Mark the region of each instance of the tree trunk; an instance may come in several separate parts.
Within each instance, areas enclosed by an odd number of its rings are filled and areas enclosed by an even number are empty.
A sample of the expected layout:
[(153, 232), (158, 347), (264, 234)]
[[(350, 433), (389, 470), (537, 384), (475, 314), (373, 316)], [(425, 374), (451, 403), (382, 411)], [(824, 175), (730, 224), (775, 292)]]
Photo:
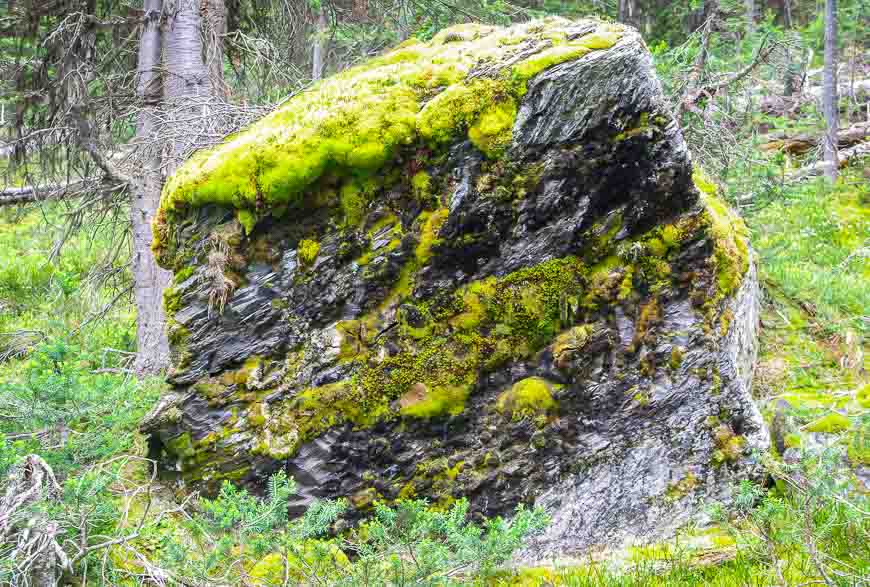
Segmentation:
[(327, 37), (327, 33), (328, 23), (326, 13), (326, 8), (324, 4), (324, 0), (321, 0), (319, 11), (312, 55), (312, 79), (315, 81), (321, 80), (323, 74)]
[(202, 14), (206, 27), (206, 49), (205, 56), (212, 96), (226, 99), (229, 93), (228, 88), (224, 80), (224, 55), (223, 44), (227, 29), (227, 12), (224, 0), (202, 0)]
[(152, 235), (151, 224), (159, 204), (162, 186), (160, 141), (158, 137), (156, 109), (161, 99), (161, 80), (159, 72), (161, 53), (161, 40), (159, 26), (162, 0), (145, 0), (144, 9), (145, 13), (139, 48), (137, 68), (138, 72), (137, 89), (142, 105), (137, 118), (137, 147), (144, 154), (142, 172), (132, 181), (131, 223), (133, 238), (133, 257), (134, 295), (137, 311), (137, 337), (138, 351), (134, 369), (141, 374), (156, 374), (168, 366), (169, 350), (165, 327), (166, 320), (162, 300), (162, 292), (169, 283), (171, 274), (157, 265), (151, 250)]
[(195, 0), (178, 0), (174, 11), (167, 19), (164, 31), (164, 66), (166, 73), (164, 84), (164, 95), (167, 125), (165, 135), (172, 137), (170, 141), (169, 158), (164, 167), (167, 175), (172, 174), (197, 146), (203, 128), (208, 125), (211, 96), (208, 72), (203, 58), (202, 21), (200, 9)]
[(756, 9), (755, 0), (744, 0), (746, 13), (746, 30), (747, 36), (755, 33), (756, 29)]
[(633, 24), (636, 11), (635, 7), (636, 0), (619, 0), (618, 7), (618, 22)]
[(837, 138), (838, 130), (837, 48), (837, 11), (836, 0), (826, 0), (825, 7), (825, 36), (823, 86), (823, 109), (826, 125), (826, 134), (824, 144), (824, 158), (826, 165), (826, 176), (832, 181), (836, 180), (838, 169)]

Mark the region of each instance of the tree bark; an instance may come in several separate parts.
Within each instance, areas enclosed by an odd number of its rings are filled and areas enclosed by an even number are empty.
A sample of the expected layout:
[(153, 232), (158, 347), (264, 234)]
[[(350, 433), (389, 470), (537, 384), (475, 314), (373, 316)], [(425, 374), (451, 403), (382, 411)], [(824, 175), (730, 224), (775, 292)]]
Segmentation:
[(161, 52), (160, 18), (163, 0), (145, 0), (143, 26), (139, 45), (137, 90), (142, 106), (137, 118), (137, 146), (144, 155), (142, 171), (131, 181), (131, 219), (133, 251), (134, 298), (137, 310), (137, 336), (138, 350), (134, 368), (139, 374), (157, 374), (168, 365), (169, 349), (165, 326), (166, 320), (162, 301), (162, 292), (170, 282), (171, 274), (157, 265), (151, 250), (152, 235), (151, 226), (159, 204), (163, 180), (161, 172), (161, 153), (156, 112), (162, 97), (162, 81), (159, 72)]
[(837, 11), (836, 0), (826, 0), (825, 7), (825, 36), (823, 86), (823, 109), (826, 125), (826, 134), (824, 144), (824, 158), (826, 165), (826, 176), (832, 181), (836, 180), (838, 169), (837, 139), (838, 129), (837, 48)]
[(227, 10), (224, 0), (202, 0), (202, 13), (203, 19), (206, 24), (206, 50), (205, 54), (212, 96), (225, 99), (230, 94), (224, 79), (224, 55), (223, 44), (227, 29)]
[(166, 135), (171, 134), (169, 157), (164, 166), (166, 176), (171, 175), (183, 162), (198, 143), (202, 129), (208, 125), (209, 103), (211, 97), (209, 75), (203, 58), (202, 23), (201, 11), (195, 0), (175, 0), (175, 9), (166, 19), (163, 32), (165, 78), (163, 87), (166, 118), (169, 124)]
[(326, 0), (321, 0), (320, 4), (312, 54), (312, 79), (315, 81), (321, 80), (323, 73), (326, 49), (328, 23), (324, 1)]
[(757, 18), (755, 0), (744, 0), (746, 13), (746, 29), (747, 35), (751, 35), (755, 33), (756, 29), (756, 16)]

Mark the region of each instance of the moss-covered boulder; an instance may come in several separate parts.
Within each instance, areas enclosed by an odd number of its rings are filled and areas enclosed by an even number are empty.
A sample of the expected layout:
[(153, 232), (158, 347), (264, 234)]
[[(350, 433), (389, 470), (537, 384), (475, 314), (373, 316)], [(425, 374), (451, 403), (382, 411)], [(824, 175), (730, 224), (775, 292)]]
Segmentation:
[(664, 100), (646, 48), (635, 30), (608, 23), (549, 19), (503, 29), (468, 25), (442, 32), (429, 42), (411, 42), (299, 94), (271, 115), (213, 149), (199, 153), (166, 184), (153, 244), (161, 264), (176, 274), (166, 299), (174, 361), (169, 377), (174, 389), (145, 423), (155, 458), (187, 483), (212, 492), (225, 478), (258, 489), (275, 470), (285, 469), (300, 485), (291, 507), (300, 512), (315, 496), (350, 497), (354, 517), (363, 517), (375, 501), (425, 496), (440, 507), (467, 496), (475, 514), (507, 514), (520, 502), (538, 502), (552, 510), (553, 525), (525, 554), (532, 559), (660, 536), (701, 515), (705, 501), (728, 498), (732, 482), (753, 472), (750, 451), (766, 446), (766, 432), (748, 392), (755, 350), (757, 287), (742, 223), (716, 196), (714, 187), (693, 170), (687, 148)]

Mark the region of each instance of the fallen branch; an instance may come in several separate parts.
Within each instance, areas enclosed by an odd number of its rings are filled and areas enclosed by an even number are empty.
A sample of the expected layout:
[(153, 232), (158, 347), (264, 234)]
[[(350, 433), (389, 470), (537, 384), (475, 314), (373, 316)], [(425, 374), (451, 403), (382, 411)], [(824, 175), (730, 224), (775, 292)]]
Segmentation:
[[(838, 153), (839, 159), (839, 168), (844, 168), (852, 161), (861, 157), (870, 156), (870, 140), (843, 150)], [(798, 181), (817, 176), (822, 175), (827, 167), (827, 162), (820, 160), (812, 164), (800, 168), (787, 176), (790, 181)]]
[[(821, 145), (825, 135), (815, 135), (803, 134), (790, 137), (782, 133), (777, 136), (769, 136), (770, 140), (759, 147), (763, 151), (782, 151), (794, 155), (804, 154), (808, 151)], [(838, 148), (842, 150), (864, 141), (870, 136), (870, 123), (861, 123), (842, 130), (838, 135)]]

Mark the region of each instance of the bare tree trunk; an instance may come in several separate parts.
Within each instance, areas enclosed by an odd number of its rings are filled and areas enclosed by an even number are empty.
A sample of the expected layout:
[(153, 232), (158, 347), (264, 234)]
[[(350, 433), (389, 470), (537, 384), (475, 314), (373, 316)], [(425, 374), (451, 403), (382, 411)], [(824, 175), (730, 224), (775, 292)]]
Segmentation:
[(751, 35), (755, 33), (756, 29), (756, 16), (757, 18), (755, 0), (745, 0), (746, 20), (746, 31), (747, 35)]
[(826, 163), (826, 176), (832, 181), (836, 180), (838, 168), (837, 142), (838, 126), (837, 49), (837, 11), (836, 0), (826, 0), (825, 7), (825, 37), (823, 83), (823, 108), (826, 124), (826, 134), (824, 144), (824, 159)]
[(169, 283), (172, 274), (157, 265), (151, 250), (152, 234), (151, 229), (152, 221), (159, 205), (162, 185), (160, 142), (155, 111), (160, 103), (162, 90), (159, 70), (161, 54), (160, 17), (163, 0), (145, 0), (145, 13), (139, 48), (137, 91), (142, 103), (137, 122), (137, 146), (144, 154), (142, 171), (132, 181), (131, 223), (133, 236), (133, 255), (134, 296), (137, 309), (137, 331), (138, 351), (135, 366), (137, 373), (156, 374), (168, 365), (169, 350), (165, 327), (166, 320), (162, 300), (162, 292)]
[(208, 72), (203, 57), (202, 26), (201, 11), (195, 0), (177, 0), (174, 12), (168, 15), (163, 33), (164, 45), (164, 66), (166, 73), (164, 84), (164, 95), (168, 133), (172, 136), (169, 152), (169, 160), (165, 165), (165, 171), (168, 176), (180, 166), (197, 144), (203, 128), (207, 127), (211, 96)]
[(227, 98), (229, 93), (228, 88), (224, 80), (224, 74), (223, 70), (224, 62), (223, 42), (227, 31), (227, 11), (224, 0), (202, 0), (202, 14), (206, 27), (206, 46), (205, 59), (209, 75), (212, 97)]
[(636, 0), (619, 0), (618, 7), (618, 21), (624, 23), (632, 23), (636, 13), (635, 6)]
[(324, 0), (321, 0), (319, 11), (312, 55), (312, 79), (315, 81), (321, 80), (323, 74), (327, 37), (328, 24)]

